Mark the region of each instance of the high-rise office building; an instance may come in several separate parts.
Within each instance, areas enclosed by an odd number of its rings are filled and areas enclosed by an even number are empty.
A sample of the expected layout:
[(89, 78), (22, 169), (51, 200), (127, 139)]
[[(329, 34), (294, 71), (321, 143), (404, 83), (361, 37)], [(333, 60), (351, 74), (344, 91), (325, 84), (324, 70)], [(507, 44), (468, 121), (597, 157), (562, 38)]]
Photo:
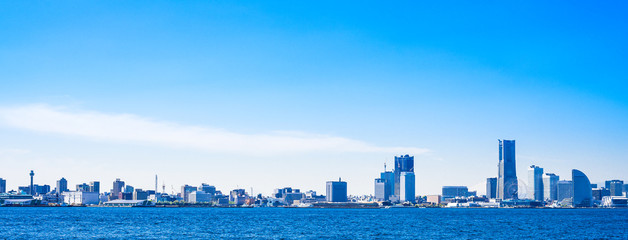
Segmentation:
[(1, 178), (0, 179), (0, 193), (6, 193), (6, 180), (5, 180)]
[(486, 189), (486, 196), (487, 198), (492, 199), (496, 198), (497, 194), (497, 178), (487, 178)]
[(558, 199), (557, 192), (557, 186), (560, 177), (552, 173), (545, 173), (543, 176), (543, 186), (544, 192), (543, 196), (546, 201), (555, 201)]
[(387, 200), (391, 200), (391, 196), (394, 196), (395, 182), (395, 176), (394, 172), (389, 171), (385, 171), (380, 174), (380, 178), (386, 181), (386, 188), (389, 189), (388, 194), (386, 197)]
[(60, 194), (68, 191), (67, 184), (67, 180), (65, 178), (61, 178), (61, 179), (57, 181), (56, 188), (56, 192)]
[(401, 172), (414, 172), (414, 156), (410, 156), (406, 154), (405, 156), (398, 156), (400, 157), (395, 156), (394, 160), (395, 162), (395, 166), (394, 173), (395, 177), (394, 190), (394, 195), (399, 196), (401, 195), (400, 190), (400, 182)]
[(183, 201), (188, 202), (189, 200), (189, 194), (193, 192), (197, 191), (197, 187), (191, 186), (187, 185), (182, 186), (181, 189), (181, 198), (183, 198)]
[(406, 202), (410, 202), (414, 203), (415, 201), (415, 176), (413, 172), (401, 172), (400, 179), (400, 200)]
[(123, 188), (125, 187), (125, 182), (120, 180), (118, 177), (113, 183), (113, 187), (111, 191), (110, 198), (110, 200), (118, 199), (119, 197), (121, 192), (123, 192)]
[(515, 142), (515, 140), (499, 140), (499, 154), (497, 196), (498, 199), (518, 199), (518, 186), (516, 172)]
[(605, 182), (607, 182), (608, 188), (606, 188), (610, 190), (610, 196), (623, 196), (623, 190), (624, 182), (620, 180), (612, 180), (608, 181)]
[(92, 192), (100, 193), (100, 182), (98, 181), (93, 181), (89, 183), (89, 191)]
[(389, 200), (390, 193), (391, 189), (387, 186), (389, 186), (386, 181), (387, 180), (380, 178), (376, 178), (374, 184), (374, 195), (377, 200), (381, 201), (385, 201)]
[(347, 182), (343, 182), (340, 178), (338, 181), (328, 181), (326, 184), (326, 200), (329, 202), (346, 202), (348, 201), (347, 192)]
[(572, 172), (573, 190), (573, 207), (590, 207), (592, 204), (592, 193), (591, 184), (587, 176), (582, 172), (573, 168)]
[(148, 199), (148, 195), (147, 191), (142, 191), (144, 190), (137, 188), (139, 189), (134, 189), (133, 194), (132, 196), (133, 200), (144, 200)]
[(543, 178), (543, 168), (533, 165), (529, 167), (528, 172), (528, 198), (531, 199), (538, 201), (543, 201), (544, 199)]
[(572, 198), (573, 196), (573, 182), (571, 181), (563, 180), (559, 180), (557, 184), (557, 201), (562, 201), (565, 199)]

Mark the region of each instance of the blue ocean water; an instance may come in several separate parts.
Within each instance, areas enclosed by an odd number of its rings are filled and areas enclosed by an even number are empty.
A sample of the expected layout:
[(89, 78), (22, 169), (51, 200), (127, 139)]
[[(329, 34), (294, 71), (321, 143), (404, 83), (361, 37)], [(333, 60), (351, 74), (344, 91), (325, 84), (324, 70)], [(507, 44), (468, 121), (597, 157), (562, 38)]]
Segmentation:
[(92, 207), (74, 208), (25, 208), (0, 208), (0, 239), (215, 239), (238, 238), (273, 239), (510, 239), (628, 239), (628, 209), (430, 209), (408, 208), (373, 209), (249, 208), (96, 208)]

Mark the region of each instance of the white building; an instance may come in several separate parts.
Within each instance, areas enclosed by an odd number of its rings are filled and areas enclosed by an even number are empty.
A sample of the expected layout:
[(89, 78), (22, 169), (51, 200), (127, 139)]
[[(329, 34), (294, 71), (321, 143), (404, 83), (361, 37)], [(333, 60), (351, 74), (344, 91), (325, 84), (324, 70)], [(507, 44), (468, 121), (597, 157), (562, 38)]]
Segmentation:
[(602, 199), (602, 206), (605, 207), (628, 207), (628, 198), (624, 197), (616, 196), (604, 196)]
[(406, 202), (415, 202), (415, 176), (413, 172), (401, 172), (400, 179), (400, 200)]
[(64, 192), (62, 193), (64, 202), (65, 203), (69, 205), (90, 205), (99, 204), (100, 200), (99, 195), (99, 193), (93, 192), (67, 191), (69, 192)]
[(543, 168), (533, 165), (528, 168), (528, 198), (534, 200), (540, 201), (544, 201), (543, 175)]
[(544, 192), (543, 196), (546, 201), (554, 201), (558, 200), (558, 186), (559, 176), (556, 175), (552, 173), (545, 173), (542, 178), (543, 180), (543, 184)]
[(197, 191), (190, 193), (188, 199), (190, 203), (208, 203), (212, 201), (212, 198), (213, 194), (207, 193), (203, 191)]

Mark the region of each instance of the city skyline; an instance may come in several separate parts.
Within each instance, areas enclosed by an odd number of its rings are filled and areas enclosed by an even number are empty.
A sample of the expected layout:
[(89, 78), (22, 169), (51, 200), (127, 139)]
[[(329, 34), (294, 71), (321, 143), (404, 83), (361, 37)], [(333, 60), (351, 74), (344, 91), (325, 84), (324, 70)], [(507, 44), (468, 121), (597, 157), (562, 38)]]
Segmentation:
[(3, 2), (0, 11), (0, 25), (7, 37), (0, 40), (0, 160), (5, 163), (0, 172), (10, 190), (29, 183), (28, 172), (35, 169), (35, 184), (53, 184), (64, 176), (70, 189), (77, 184), (101, 181), (101, 189), (111, 189), (112, 180), (121, 178), (137, 187), (152, 188), (155, 174), (169, 187), (207, 182), (223, 189), (251, 188), (268, 194), (283, 184), (324, 193), (326, 181), (340, 177), (349, 184), (347, 191), (353, 195), (372, 194), (374, 181), (386, 165), (394, 167), (394, 156), (409, 154), (415, 157), (416, 195), (441, 193), (441, 186), (465, 186), (484, 194), (487, 178), (498, 177), (495, 139), (517, 139), (516, 174), (520, 182), (527, 182), (527, 166), (536, 165), (565, 179), (575, 168), (583, 171), (594, 184), (611, 179), (628, 179), (625, 148), (628, 144), (628, 88), (626, 55), (628, 34), (624, 29), (626, 3), (589, 3), (551, 4), (515, 3), (459, 3), (453, 6), (430, 3), (402, 2), (392, 6), (330, 2), (306, 3), (282, 3), (222, 2), (178, 4), (161, 2), (148, 5), (135, 2), (123, 7), (113, 3), (79, 3), (31, 4), (20, 2)]
[[(538, 201), (555, 200), (556, 189), (556, 182), (568, 180), (552, 173), (543, 173), (543, 168), (533, 165), (527, 168), (528, 176), (528, 182), (523, 182), (517, 179), (518, 183), (510, 187), (510, 191), (515, 193), (508, 196), (499, 196), (498, 192), (499, 184), (499, 177), (486, 179), (486, 193), (474, 188), (470, 189), (466, 186), (442, 186), (443, 196), (446, 187), (455, 188), (463, 187), (465, 191), (473, 192), (473, 196), (485, 195), (489, 199), (529, 199)], [(393, 171), (388, 171), (386, 167), (375, 180), (375, 188), (373, 193), (361, 195), (363, 196), (371, 196), (382, 201), (403, 202), (414, 202), (415, 196), (432, 196), (436, 194), (415, 194), (414, 157), (407, 155), (394, 156), (395, 164)], [(53, 190), (60, 194), (65, 191), (74, 192), (84, 192), (83, 191), (100, 193), (100, 181), (91, 181), (87, 183), (76, 184), (76, 190), (68, 189), (68, 183), (64, 176), (57, 180), (54, 188), (47, 184), (41, 185), (33, 181), (34, 172), (32, 169), (29, 174), (31, 184), (13, 189), (7, 188), (6, 179), (0, 178), (0, 193), (17, 190), (17, 194), (30, 194), (30, 195), (47, 193)], [(572, 177), (577, 172), (586, 178), (586, 185), (591, 189), (596, 190), (598, 185), (609, 192), (609, 196), (623, 196), (625, 186), (622, 180), (606, 180), (602, 182), (591, 182), (583, 173), (576, 169), (572, 169)], [(176, 191), (174, 185), (170, 185), (172, 191), (166, 191), (165, 181), (161, 186), (163, 191), (159, 191), (158, 175), (155, 175), (154, 188), (134, 187), (127, 183), (126, 187), (130, 187), (132, 192), (134, 188), (174, 194), (179, 193), (183, 194), (182, 200), (187, 201), (186, 189), (190, 187), (196, 191), (197, 187), (186, 184), (182, 186), (180, 192)], [(514, 145), (515, 140), (499, 140), (499, 154), (515, 156)], [(125, 183), (120, 178), (116, 178), (110, 191), (105, 190), (101, 192), (117, 196), (125, 187)], [(262, 196), (273, 196), (278, 189), (274, 187), (273, 194), (254, 192), (251, 187), (249, 194), (262, 194)], [(500, 156), (498, 167), (498, 177), (503, 170), (502, 160)], [(344, 194), (351, 195), (347, 191), (347, 182), (342, 182), (340, 177), (338, 182), (344, 183)], [(502, 147), (505, 142), (511, 144), (507, 153)], [(327, 181), (325, 191), (329, 194), (331, 181)], [(488, 195), (489, 188), (492, 184), (492, 190), (494, 195)], [(405, 177), (409, 174), (411, 178), (408, 183)], [(47, 187), (46, 190), (40, 191), (38, 187)], [(411, 187), (411, 190), (404, 190), (404, 186)], [(291, 184), (283, 184), (289, 188), (293, 188)], [(210, 185), (216, 191), (215, 183)], [(203, 181), (202, 186), (209, 185)], [(567, 182), (573, 182), (572, 178)], [(246, 192), (246, 187), (242, 190)], [(317, 191), (311, 189), (307, 191)], [(410, 194), (409, 198), (406, 193)]]

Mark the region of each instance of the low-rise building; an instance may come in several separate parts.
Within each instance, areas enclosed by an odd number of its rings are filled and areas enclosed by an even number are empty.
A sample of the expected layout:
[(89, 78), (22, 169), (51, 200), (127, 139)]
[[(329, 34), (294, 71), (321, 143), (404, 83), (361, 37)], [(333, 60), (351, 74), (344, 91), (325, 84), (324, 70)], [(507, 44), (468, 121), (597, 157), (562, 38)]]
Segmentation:
[(426, 202), (432, 204), (437, 205), (441, 204), (441, 195), (428, 195), (426, 198)]
[(212, 201), (213, 195), (214, 194), (207, 193), (203, 191), (197, 191), (190, 193), (188, 197), (189, 197), (189, 202), (192, 203), (208, 203)]
[(91, 192), (70, 191), (66, 192), (62, 192), (64, 204), (65, 203), (69, 205), (94, 205), (99, 204), (100, 199), (98, 193), (92, 192)]
[(627, 197), (611, 196), (604, 196), (602, 200), (602, 206), (605, 207), (628, 207), (628, 199)]
[(119, 200), (113, 200), (103, 203), (103, 206), (110, 207), (145, 207), (154, 206), (154, 203), (148, 200), (123, 200), (117, 199)]

